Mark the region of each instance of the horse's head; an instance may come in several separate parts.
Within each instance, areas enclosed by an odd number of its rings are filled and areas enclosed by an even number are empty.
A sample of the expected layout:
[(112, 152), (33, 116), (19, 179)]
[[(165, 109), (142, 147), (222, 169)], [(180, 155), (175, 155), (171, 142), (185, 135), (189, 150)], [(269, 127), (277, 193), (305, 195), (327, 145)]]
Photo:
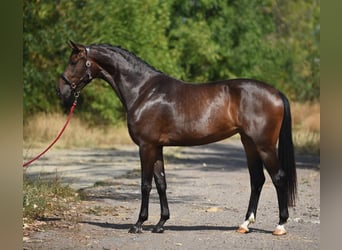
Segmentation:
[(92, 72), (92, 68), (93, 64), (89, 57), (89, 48), (82, 45), (77, 45), (70, 40), (69, 46), (72, 48), (72, 52), (69, 58), (69, 62), (63, 74), (62, 73), (58, 82), (57, 90), (59, 97), (63, 100), (68, 99), (72, 93), (77, 93), (86, 85), (93, 79)]

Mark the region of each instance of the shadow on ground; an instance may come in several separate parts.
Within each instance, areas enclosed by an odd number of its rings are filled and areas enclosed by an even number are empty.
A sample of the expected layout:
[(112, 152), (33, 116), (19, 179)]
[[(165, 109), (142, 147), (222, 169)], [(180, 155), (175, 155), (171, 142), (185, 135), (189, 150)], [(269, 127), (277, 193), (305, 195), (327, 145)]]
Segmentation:
[[(169, 226), (165, 226), (165, 231), (236, 231), (238, 227), (234, 226), (220, 226), (198, 225), (186, 226), (184, 225), (167, 225)], [(103, 222), (85, 221), (81, 221), (81, 223), (87, 224), (104, 228), (114, 229), (121, 230), (126, 230), (128, 231), (132, 226), (132, 224), (119, 224)], [(273, 231), (266, 230), (250, 227), (250, 232), (253, 232), (267, 234), (271, 234), (272, 232)], [(148, 231), (152, 231), (154, 226), (152, 225), (144, 225), (143, 228), (145, 232)]]

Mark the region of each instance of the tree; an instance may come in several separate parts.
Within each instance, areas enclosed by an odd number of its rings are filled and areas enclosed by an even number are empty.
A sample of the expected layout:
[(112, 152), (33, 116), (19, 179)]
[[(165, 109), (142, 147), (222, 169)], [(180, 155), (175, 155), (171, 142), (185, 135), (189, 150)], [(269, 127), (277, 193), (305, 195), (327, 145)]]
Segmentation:
[(320, 72), (319, 47), (319, 40), (320, 28), (319, 23), (320, 5), (319, 0), (287, 1), (283, 0), (231, 0), (227, 1), (219, 0), (201, 0), (187, 1), (175, 0), (172, 5), (171, 26), (169, 34), (170, 46), (177, 49), (179, 56), (179, 63), (182, 67), (184, 73), (182, 77), (192, 81), (214, 80), (227, 78), (244, 77), (254, 78), (268, 82), (288, 94), (292, 99), (301, 101), (319, 99)]
[(320, 93), (320, 54), (319, 50), (320, 38), (320, 0), (287, 1), (283, 0), (274, 1), (273, 10), (277, 30), (274, 36), (277, 46), (283, 48), (284, 52), (282, 56), (283, 64), (282, 80), (287, 83), (287, 91), (293, 95), (293, 99), (304, 101), (319, 99)]
[[(40, 112), (62, 111), (55, 90), (56, 81), (65, 68), (70, 51), (67, 45), (69, 38), (77, 43), (89, 44), (96, 43), (108, 43), (121, 46), (134, 53), (159, 70), (174, 77), (193, 82), (200, 82), (242, 77), (254, 78), (268, 82), (287, 94), (291, 99), (304, 101), (319, 99), (320, 72), (319, 47), (320, 27), (319, 23), (320, 9), (320, 0), (287, 1), (283, 0), (195, 0), (188, 1), (176, 0), (119, 0), (113, 1), (77, 0), (73, 1), (61, 0), (28, 0), (23, 2), (24, 6), (24, 117)], [(82, 118), (102, 124), (112, 124), (124, 119), (123, 108), (118, 99), (108, 85), (102, 81), (96, 80), (82, 91), (77, 112)]]
[[(155, 0), (136, 1), (134, 0), (100, 1), (91, 0), (87, 1), (70, 1), (62, 0), (57, 2), (50, 0), (42, 2), (38, 0), (24, 1), (24, 116), (28, 116), (34, 113), (42, 111), (47, 112), (60, 109), (54, 85), (59, 75), (64, 71), (70, 51), (66, 43), (70, 39), (82, 44), (99, 43), (110, 43), (114, 45), (120, 45), (137, 54), (153, 65), (157, 65), (159, 69), (174, 75), (180, 75), (179, 70), (175, 62), (172, 50), (169, 50), (167, 40), (164, 34), (169, 25), (168, 2), (162, 2)], [(96, 123), (115, 123), (122, 115), (122, 107), (118, 100), (106, 84), (96, 81), (83, 91), (81, 97), (88, 104), (83, 106), (81, 101), (78, 110), (83, 117), (91, 119), (96, 118)]]
[(276, 85), (278, 80), (269, 72), (276, 72), (274, 61), (279, 49), (269, 42), (268, 37), (275, 33), (276, 27), (273, 18), (271, 1), (264, 0), (252, 1), (243, 0), (237, 1), (226, 1), (222, 0), (214, 1), (205, 0), (191, 1), (174, 1), (173, 7), (172, 24), (169, 36), (171, 46), (177, 47), (180, 54), (179, 63), (184, 69), (185, 75), (191, 80), (199, 81), (243, 77), (255, 78), (267, 81)]

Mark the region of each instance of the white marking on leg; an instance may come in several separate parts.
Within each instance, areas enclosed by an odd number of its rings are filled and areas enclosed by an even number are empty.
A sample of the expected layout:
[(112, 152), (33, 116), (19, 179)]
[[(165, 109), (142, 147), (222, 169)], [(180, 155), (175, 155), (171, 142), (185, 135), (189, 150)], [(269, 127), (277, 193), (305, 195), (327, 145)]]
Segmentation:
[(241, 228), (245, 229), (248, 233), (249, 231), (248, 227), (250, 223), (254, 223), (255, 222), (255, 218), (254, 213), (251, 213), (250, 217), (241, 224), (240, 227)]
[(247, 220), (243, 222), (240, 226), (240, 228), (243, 228), (247, 230), (248, 232), (248, 225), (251, 223)]
[(255, 218), (254, 213), (251, 213), (250, 218), (249, 216), (248, 220), (250, 223), (254, 223), (255, 222)]
[(276, 229), (280, 231), (284, 231), (285, 229), (284, 225), (278, 225), (277, 224)]

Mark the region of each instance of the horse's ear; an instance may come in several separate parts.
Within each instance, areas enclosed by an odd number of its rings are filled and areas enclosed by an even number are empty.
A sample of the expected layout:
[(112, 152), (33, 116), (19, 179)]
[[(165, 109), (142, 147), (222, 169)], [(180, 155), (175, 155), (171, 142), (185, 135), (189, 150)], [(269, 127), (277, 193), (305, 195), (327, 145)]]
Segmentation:
[(69, 43), (68, 44), (71, 49), (77, 52), (81, 51), (81, 49), (85, 46), (75, 44), (73, 41), (69, 40)]
[(68, 44), (70, 48), (74, 50), (78, 50), (77, 46), (73, 41), (69, 40)]

